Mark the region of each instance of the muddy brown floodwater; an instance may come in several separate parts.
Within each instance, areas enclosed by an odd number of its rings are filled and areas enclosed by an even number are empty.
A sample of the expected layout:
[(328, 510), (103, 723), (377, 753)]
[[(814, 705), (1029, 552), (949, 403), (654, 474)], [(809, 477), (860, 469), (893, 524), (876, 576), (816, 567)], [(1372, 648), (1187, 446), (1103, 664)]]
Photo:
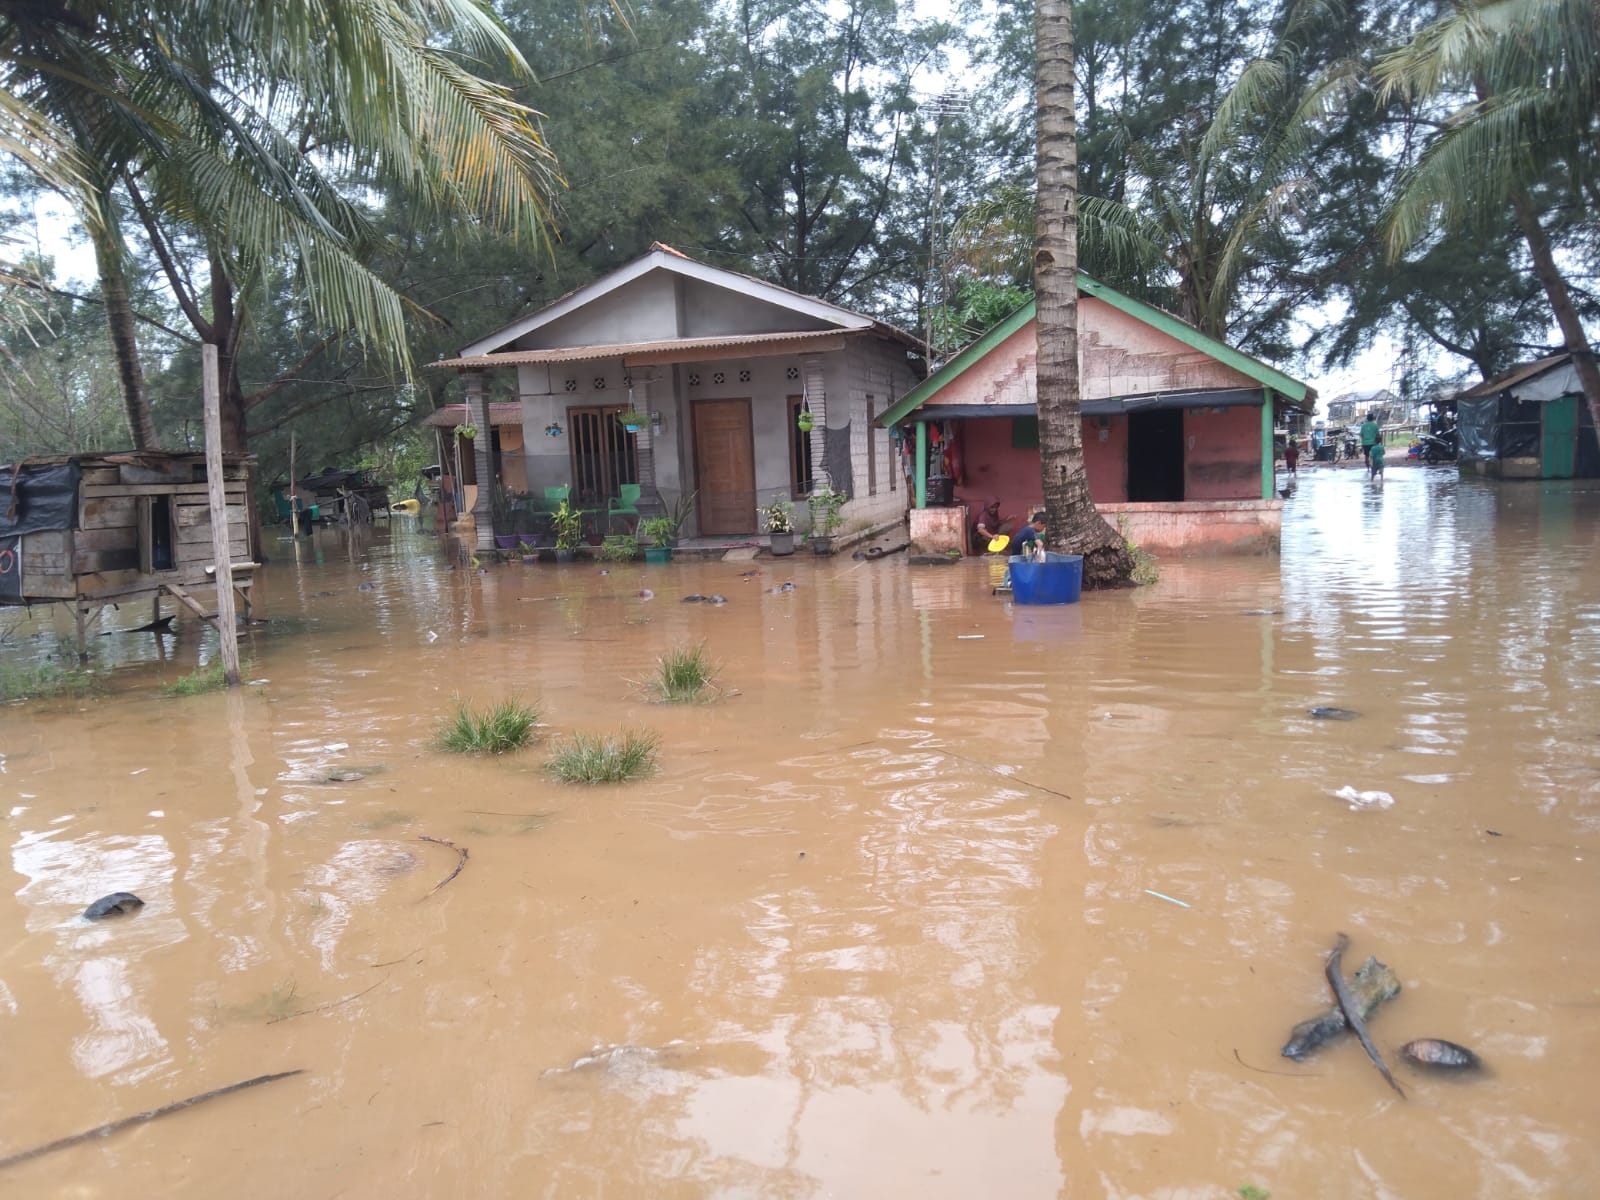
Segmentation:
[[(120, 664), (111, 695), (0, 708), (10, 900), (0, 907), (0, 1156), (257, 1074), (304, 1067), (299, 1075), (5, 1170), (0, 1194), (39, 1197), (1230, 1197), (1249, 1184), (1282, 1197), (1591, 1197), (1600, 1192), (1600, 954), (1600, 494), (1534, 485), (1491, 487), (1417, 469), (1374, 489), (1354, 473), (1307, 474), (1287, 507), (1282, 559), (1169, 564), (1157, 586), (1057, 610), (1020, 610), (990, 595), (987, 567), (767, 560), (751, 564), (449, 569), (437, 543), (398, 523), (351, 546), (335, 531), (267, 571), (257, 594), (273, 622), (245, 638), (257, 684), (232, 694), (165, 699), (155, 687), (213, 651), (199, 632), (102, 638), (97, 653)], [(1396, 969), (1405, 989), (1370, 1025), (1410, 1097), (1395, 1097), (1350, 1037), (1298, 1065), (1277, 1055), (1292, 1025), (1328, 1004), (1322, 959), (1338, 930)], [(502, 760), (464, 761), (429, 749), (434, 720), (453, 692), (484, 701), (517, 692), (544, 703), (545, 744)], [(661, 773), (627, 787), (564, 788), (540, 772), (550, 737), (628, 725), (662, 734)], [(632, 687), (666, 646), (704, 638), (732, 692), (711, 705), (672, 709), (645, 704)], [(1425, 1076), (1396, 1052), (1422, 1036), (1467, 1044), (1489, 1065), (1480, 1078)], [(84, 905), (117, 889), (147, 901), (134, 915), (87, 923)], [(1353, 811), (1334, 791), (1386, 790), (1393, 807)], [(469, 848), (467, 868), (432, 896), (457, 856), (423, 835)], [(1318, 704), (1357, 710), (1355, 721), (1311, 720)], [(679, 603), (694, 592), (726, 594), (723, 607)], [(49, 644), (20, 630), (11, 655)]]

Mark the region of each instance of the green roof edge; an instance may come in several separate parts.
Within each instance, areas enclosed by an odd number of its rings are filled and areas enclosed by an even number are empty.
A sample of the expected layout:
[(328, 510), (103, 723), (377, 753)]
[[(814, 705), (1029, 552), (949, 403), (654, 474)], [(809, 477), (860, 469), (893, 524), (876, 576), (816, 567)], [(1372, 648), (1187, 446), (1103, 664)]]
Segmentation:
[[(1205, 334), (1166, 311), (1134, 299), (1080, 272), (1077, 277), (1078, 292), (1098, 299), (1237, 370), (1295, 403), (1303, 402), (1309, 390), (1308, 386), (1215, 338)], [(1036, 316), (1036, 299), (1030, 300), (966, 347), (941, 368), (912, 389), (879, 417), (880, 426), (892, 427), (950, 383)]]

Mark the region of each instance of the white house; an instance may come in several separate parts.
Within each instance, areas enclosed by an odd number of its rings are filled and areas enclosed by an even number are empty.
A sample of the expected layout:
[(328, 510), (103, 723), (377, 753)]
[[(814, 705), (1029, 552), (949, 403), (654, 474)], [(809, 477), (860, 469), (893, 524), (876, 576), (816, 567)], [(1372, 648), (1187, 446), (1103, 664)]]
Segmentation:
[[(843, 511), (847, 529), (898, 520), (906, 509), (905, 478), (891, 433), (876, 422), (920, 378), (920, 341), (874, 319), (742, 274), (706, 265), (657, 242), (645, 256), (462, 348), (458, 356), (431, 365), (461, 372), (468, 400), (434, 414), (433, 425), (473, 425), (476, 479), (498, 478), (538, 500), (550, 489), (570, 486), (573, 505), (600, 514), (625, 485), (639, 485), (645, 505), (671, 506), (682, 495), (697, 497), (686, 533), (703, 537), (752, 537), (760, 532), (757, 508), (776, 499), (801, 500), (815, 483), (830, 482), (850, 498)], [(487, 487), (471, 501), (480, 546), (492, 546), (493, 522)], [(516, 405), (490, 402), (490, 371), (504, 371), (515, 380)], [(646, 416), (635, 433), (626, 431), (614, 418), (629, 408)]]

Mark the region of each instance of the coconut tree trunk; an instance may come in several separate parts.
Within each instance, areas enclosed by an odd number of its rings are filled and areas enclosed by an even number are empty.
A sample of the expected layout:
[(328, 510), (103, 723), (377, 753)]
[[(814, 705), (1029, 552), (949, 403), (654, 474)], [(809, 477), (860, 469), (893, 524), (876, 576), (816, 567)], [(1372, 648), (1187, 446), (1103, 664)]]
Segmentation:
[[(154, 450), (159, 446), (142, 374), (134, 317), (128, 293), (124, 256), (119, 230), (109, 217), (86, 222), (96, 256), (100, 287), (132, 444), (136, 450)], [(102, 198), (100, 213), (108, 215), (112, 202), (108, 195)]]
[(1512, 200), (1517, 220), (1530, 251), (1536, 276), (1544, 288), (1566, 348), (1570, 353), (1594, 427), (1596, 438), (1600, 441), (1600, 371), (1571, 298), (1570, 291), (1555, 259), (1547, 236), (1540, 223), (1531, 199), (1525, 190), (1519, 188), (1512, 191)]
[(1134, 563), (1124, 540), (1100, 515), (1090, 495), (1083, 452), (1076, 313), (1077, 222), (1072, 10), (1070, 0), (1038, 0), (1036, 7), (1037, 166), (1038, 196), (1034, 268), (1038, 344), (1036, 383), (1043, 493), (1049, 522), (1048, 544), (1084, 556), (1083, 585), (1087, 588), (1125, 586), (1130, 583)]

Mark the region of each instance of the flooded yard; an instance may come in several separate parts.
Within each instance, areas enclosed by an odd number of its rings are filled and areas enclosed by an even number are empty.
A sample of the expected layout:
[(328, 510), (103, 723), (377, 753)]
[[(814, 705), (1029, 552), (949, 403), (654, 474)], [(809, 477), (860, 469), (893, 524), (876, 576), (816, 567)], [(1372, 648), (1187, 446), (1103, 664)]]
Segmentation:
[[(1456, 481), (1455, 471), (1414, 469), (1373, 488), (1356, 472), (1306, 472), (1285, 511), (1283, 558), (1165, 564), (1158, 584), (1060, 609), (1018, 609), (990, 594), (989, 565), (793, 560), (670, 565), (452, 567), (438, 543), (398, 521), (356, 541), (320, 532), (296, 567), (286, 542), (256, 588), (269, 623), (243, 638), (253, 687), (178, 699), (156, 690), (213, 651), (197, 629), (97, 638), (101, 661), (120, 662), (109, 695), (0, 707), (0, 782), (11, 878), (0, 914), (0, 1156), (255, 1075), (301, 1068), (305, 1073), (5, 1170), (0, 1193), (19, 1196), (1092, 1197), (1226, 1200), (1248, 1184), (1279, 1197), (1592, 1197), (1600, 1188), (1600, 962), (1592, 923), (1600, 891), (1600, 492)], [(1278, 1056), (1292, 1026), (1329, 1004), (1322, 961), (1338, 930), (1350, 934), (1349, 970), (1371, 953), (1393, 967), (1405, 989), (1370, 1026), (1410, 1098), (1396, 1097), (1349, 1037), (1299, 1064)], [(453, 694), (484, 702), (519, 693), (543, 710), (540, 742), (504, 759), (460, 759), (428, 745)], [(563, 787), (541, 769), (552, 741), (625, 727), (661, 735), (660, 772), (628, 786)], [(726, 694), (700, 706), (654, 706), (637, 687), (666, 648), (704, 639)], [(1489, 1066), (1476, 1078), (1426, 1076), (1395, 1053), (1421, 1036), (1472, 1046)], [(132, 915), (86, 923), (88, 902), (123, 889), (147, 902)], [(50, 644), (28, 628), (0, 652), (18, 662)], [(1352, 809), (1340, 788), (1389, 792), (1393, 807)], [(1355, 710), (1355, 720), (1313, 720), (1315, 705)]]

